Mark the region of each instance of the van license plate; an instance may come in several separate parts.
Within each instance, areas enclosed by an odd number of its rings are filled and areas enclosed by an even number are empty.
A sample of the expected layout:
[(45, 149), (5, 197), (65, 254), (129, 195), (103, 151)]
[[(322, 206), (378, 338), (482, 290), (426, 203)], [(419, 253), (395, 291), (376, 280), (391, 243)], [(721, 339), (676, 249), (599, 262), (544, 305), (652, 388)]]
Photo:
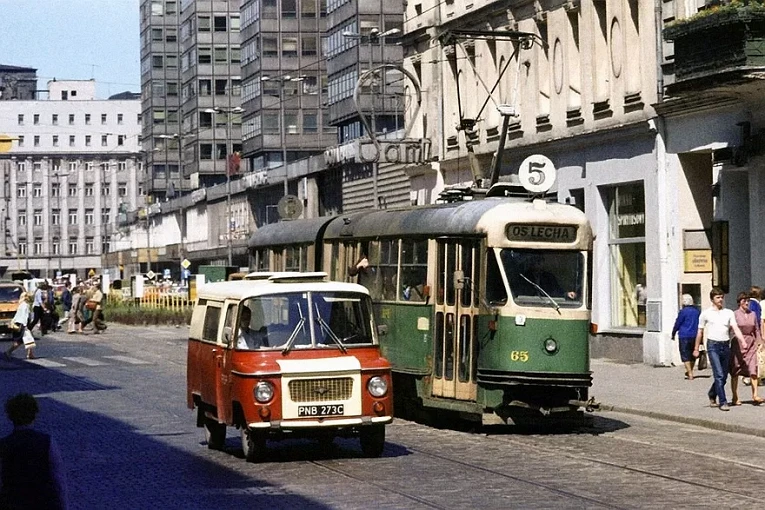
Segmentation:
[(340, 416), (344, 414), (344, 404), (338, 405), (320, 405), (298, 406), (298, 417), (313, 417), (336, 416)]

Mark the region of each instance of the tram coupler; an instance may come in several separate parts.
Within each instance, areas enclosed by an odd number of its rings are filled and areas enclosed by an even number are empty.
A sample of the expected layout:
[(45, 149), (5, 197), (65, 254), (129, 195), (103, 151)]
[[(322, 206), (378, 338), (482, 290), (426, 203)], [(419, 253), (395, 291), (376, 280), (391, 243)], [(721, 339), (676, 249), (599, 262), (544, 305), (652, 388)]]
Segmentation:
[(588, 412), (600, 411), (601, 404), (595, 401), (594, 397), (590, 397), (587, 401), (575, 400), (569, 400), (569, 405), (578, 407), (582, 407)]

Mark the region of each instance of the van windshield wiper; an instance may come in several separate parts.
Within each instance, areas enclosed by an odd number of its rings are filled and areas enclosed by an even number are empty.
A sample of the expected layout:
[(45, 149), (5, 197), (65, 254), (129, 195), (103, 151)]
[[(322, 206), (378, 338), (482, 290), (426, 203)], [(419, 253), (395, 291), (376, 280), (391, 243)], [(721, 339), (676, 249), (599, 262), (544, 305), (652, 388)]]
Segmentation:
[(551, 296), (539, 285), (527, 277), (522, 273), (518, 271), (518, 275), (522, 277), (522, 278), (533, 286), (545, 296), (553, 305), (556, 311), (561, 314), (559, 305), (555, 299)]
[(343, 343), (326, 322), (321, 316), (319, 312), (318, 307), (316, 307), (316, 317), (322, 331), (339, 346), (340, 350), (345, 354), (347, 353), (347, 349)]
[(290, 351), (296, 339), (298, 334), (305, 324), (306, 320), (299, 303), (296, 303), (300, 319), (293, 330), (288, 339), (285, 346), (282, 350), (282, 354), (285, 355)]

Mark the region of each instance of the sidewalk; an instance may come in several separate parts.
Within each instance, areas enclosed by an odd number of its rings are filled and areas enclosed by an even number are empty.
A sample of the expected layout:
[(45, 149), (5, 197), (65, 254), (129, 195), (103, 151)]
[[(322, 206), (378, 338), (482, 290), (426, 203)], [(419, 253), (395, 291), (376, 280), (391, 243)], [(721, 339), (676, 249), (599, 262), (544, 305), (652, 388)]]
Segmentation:
[[(590, 393), (601, 406), (601, 413), (612, 411), (646, 416), (721, 430), (765, 437), (765, 404), (756, 407), (751, 404), (751, 388), (739, 382), (739, 396), (744, 404), (740, 406), (731, 406), (729, 413), (709, 406), (707, 392), (712, 382), (711, 368), (701, 371), (696, 371), (694, 381), (684, 380), (684, 367), (654, 367), (642, 364), (624, 364), (602, 359), (595, 359), (590, 362), (593, 373), (593, 386)], [(726, 385), (726, 397), (731, 400), (730, 377)], [(765, 386), (759, 386), (759, 395), (765, 398)]]

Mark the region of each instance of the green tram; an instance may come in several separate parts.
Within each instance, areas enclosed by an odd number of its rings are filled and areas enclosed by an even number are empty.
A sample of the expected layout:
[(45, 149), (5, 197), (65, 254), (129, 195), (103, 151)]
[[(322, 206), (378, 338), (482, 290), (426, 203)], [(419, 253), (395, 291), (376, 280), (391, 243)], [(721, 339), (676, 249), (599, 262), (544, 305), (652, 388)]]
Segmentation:
[(592, 230), (584, 214), (573, 206), (525, 197), (491, 197), (487, 198), (396, 210), (378, 210), (267, 225), (259, 229), (248, 241), (254, 269), (258, 271), (326, 271), (332, 280), (358, 282), (369, 288), (380, 328), (382, 352), (391, 361), (397, 415), (410, 415), (411, 411), (453, 411), (465, 418), (489, 424), (546, 422), (556, 418), (581, 418), (583, 408), (589, 408), (588, 393), (592, 381), (589, 355), (590, 297)]

